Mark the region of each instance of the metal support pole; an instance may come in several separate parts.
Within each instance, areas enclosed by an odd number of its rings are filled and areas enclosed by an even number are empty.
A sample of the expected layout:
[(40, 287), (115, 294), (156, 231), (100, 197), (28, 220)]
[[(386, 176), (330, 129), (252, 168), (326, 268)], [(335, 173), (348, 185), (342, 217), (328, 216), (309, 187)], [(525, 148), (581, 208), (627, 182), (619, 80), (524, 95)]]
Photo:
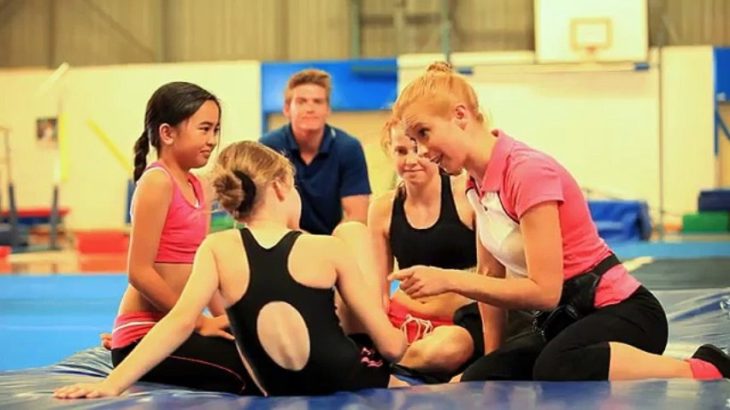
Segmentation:
[(664, 120), (663, 87), (664, 87), (663, 60), (663, 48), (667, 45), (667, 40), (671, 40), (674, 44), (677, 41), (676, 32), (671, 22), (666, 15), (666, 4), (664, 4), (661, 13), (660, 26), (656, 33), (656, 45), (658, 52), (658, 109), (658, 145), (659, 153), (658, 157), (659, 167), (659, 226), (657, 230), (660, 241), (664, 240), (666, 232), (665, 225), (665, 200), (664, 151), (664, 131), (665, 127)]
[(362, 23), (361, 19), (362, 9), (362, 0), (350, 0), (350, 57), (353, 59), (358, 59), (362, 57), (362, 37), (361, 28)]
[(660, 241), (664, 239), (665, 233), (665, 218), (664, 171), (664, 119), (663, 88), (664, 84), (663, 71), (663, 48), (660, 42), (658, 49), (658, 98), (659, 102), (658, 109), (658, 145), (659, 153), (658, 157), (659, 163), (659, 221), (658, 232)]
[(56, 66), (56, 54), (57, 12), (57, 0), (47, 0), (47, 66), (51, 68)]
[[(283, 29), (277, 31), (277, 40), (278, 55), (272, 59), (278, 59), (283, 61), (288, 60), (292, 57), (289, 48), (290, 43), (289, 36), (291, 35), (291, 31), (289, 28), (289, 20), (290, 16), (289, 9), (289, 0), (278, 0), (279, 20), (284, 25)], [(267, 127), (266, 122), (261, 123), (265, 128)]]
[(168, 61), (169, 57), (168, 55), (170, 47), (169, 46), (169, 40), (171, 40), (169, 22), (169, 13), (170, 7), (169, 0), (159, 0), (159, 24), (157, 52), (157, 61), (161, 63)]
[(55, 184), (53, 188), (50, 219), (49, 250), (57, 250), (61, 248), (58, 245), (58, 226), (60, 222), (59, 203), (59, 185)]
[(405, 44), (405, 40), (406, 32), (405, 34), (406, 18), (406, 0), (397, 0), (395, 3), (395, 9), (393, 15), (393, 19), (395, 43), (395, 54), (398, 55), (407, 52)]
[(8, 196), (8, 222), (10, 226), (10, 248), (17, 249), (20, 245), (20, 233), (18, 225), (17, 207), (16, 207), (14, 186), (12, 176), (10, 141), (10, 130), (0, 126), (0, 131), (2, 131), (3, 137), (6, 172)]
[(440, 31), (441, 33), (440, 38), (441, 50), (447, 62), (451, 62), (452, 46), (451, 42), (452, 30), (450, 0), (441, 0), (440, 15)]

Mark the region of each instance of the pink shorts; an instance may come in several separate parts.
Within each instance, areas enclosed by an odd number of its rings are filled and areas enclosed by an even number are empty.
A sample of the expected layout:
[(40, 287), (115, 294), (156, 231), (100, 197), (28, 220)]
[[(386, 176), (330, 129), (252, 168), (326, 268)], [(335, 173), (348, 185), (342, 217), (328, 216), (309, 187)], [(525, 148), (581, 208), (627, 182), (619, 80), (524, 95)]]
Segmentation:
[(112, 333), (112, 341), (111, 345), (112, 349), (116, 349), (125, 347), (142, 339), (164, 315), (156, 312), (134, 312), (120, 315), (115, 320), (114, 327)]
[(406, 334), (409, 344), (421, 339), (428, 335), (436, 328), (442, 326), (453, 325), (453, 317), (439, 317), (422, 315), (409, 311), (407, 307), (395, 301), (391, 300), (388, 316), (392, 324), (400, 329)]

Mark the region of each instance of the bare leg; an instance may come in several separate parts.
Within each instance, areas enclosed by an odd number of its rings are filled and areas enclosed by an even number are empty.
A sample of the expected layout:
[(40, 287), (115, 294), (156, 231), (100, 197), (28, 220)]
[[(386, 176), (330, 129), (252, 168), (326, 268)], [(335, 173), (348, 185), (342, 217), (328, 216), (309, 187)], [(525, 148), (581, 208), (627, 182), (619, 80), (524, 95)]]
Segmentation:
[[(357, 222), (344, 222), (337, 226), (332, 235), (344, 241), (351, 250), (355, 258), (354, 262), (358, 265), (366, 283), (372, 290), (373, 297), (380, 301), (380, 290), (384, 285), (384, 279), (375, 274), (376, 270), (374, 263), (375, 258), (372, 244), (370, 234), (364, 224)], [(336, 299), (337, 313), (339, 317), (343, 328), (347, 334), (360, 333), (365, 333), (364, 326), (360, 323), (346, 305), (338, 293), (336, 293)]]
[(432, 333), (426, 337), (411, 344), (399, 364), (424, 373), (450, 373), (455, 371), (473, 355), (473, 342), (468, 330), (458, 326), (442, 326), (434, 329)]
[(643, 351), (632, 346), (626, 344), (615, 342), (609, 342), (611, 354), (609, 373), (609, 380), (629, 380), (655, 378), (692, 378), (692, 372), (689, 363), (686, 361), (665, 356), (657, 355)]
[(389, 381), (388, 388), (408, 387), (411, 385), (410, 384), (391, 375)]

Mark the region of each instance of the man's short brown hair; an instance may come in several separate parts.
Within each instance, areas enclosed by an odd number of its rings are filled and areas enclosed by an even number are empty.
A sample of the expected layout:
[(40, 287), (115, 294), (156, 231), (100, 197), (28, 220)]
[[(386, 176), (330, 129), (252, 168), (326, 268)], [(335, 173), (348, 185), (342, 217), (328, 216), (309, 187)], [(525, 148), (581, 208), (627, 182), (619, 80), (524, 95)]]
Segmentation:
[(289, 80), (285, 92), (285, 104), (287, 105), (291, 102), (293, 89), (301, 85), (312, 84), (323, 87), (326, 91), (327, 102), (329, 105), (331, 90), (331, 76), (325, 71), (317, 69), (307, 69), (295, 73)]

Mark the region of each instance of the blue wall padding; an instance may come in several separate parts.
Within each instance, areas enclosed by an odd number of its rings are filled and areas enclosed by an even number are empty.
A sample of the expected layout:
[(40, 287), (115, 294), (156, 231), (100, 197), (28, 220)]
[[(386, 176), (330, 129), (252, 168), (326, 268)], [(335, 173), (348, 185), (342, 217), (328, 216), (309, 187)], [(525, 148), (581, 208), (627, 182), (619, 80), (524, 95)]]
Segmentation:
[(701, 212), (724, 211), (730, 212), (730, 187), (725, 189), (705, 190), (701, 191), (698, 200), (698, 210)]
[(266, 62), (261, 64), (261, 70), (262, 110), (264, 114), (278, 113), (282, 111), (285, 87), (290, 76), (298, 71), (309, 68), (317, 68), (327, 71), (332, 77), (333, 89), (331, 99), (331, 106), (334, 111), (368, 111), (389, 109), (397, 97), (398, 67), (396, 58), (379, 59), (328, 61), (294, 62)]
[(633, 200), (590, 200), (588, 203), (591, 214), (595, 222), (601, 237), (607, 241), (614, 242), (626, 241), (647, 240), (651, 235), (652, 228), (650, 218), (648, 212), (648, 206), (646, 202)]
[(730, 101), (730, 47), (720, 47), (714, 49), (714, 57), (715, 67), (714, 71), (715, 75), (715, 93), (721, 101)]

